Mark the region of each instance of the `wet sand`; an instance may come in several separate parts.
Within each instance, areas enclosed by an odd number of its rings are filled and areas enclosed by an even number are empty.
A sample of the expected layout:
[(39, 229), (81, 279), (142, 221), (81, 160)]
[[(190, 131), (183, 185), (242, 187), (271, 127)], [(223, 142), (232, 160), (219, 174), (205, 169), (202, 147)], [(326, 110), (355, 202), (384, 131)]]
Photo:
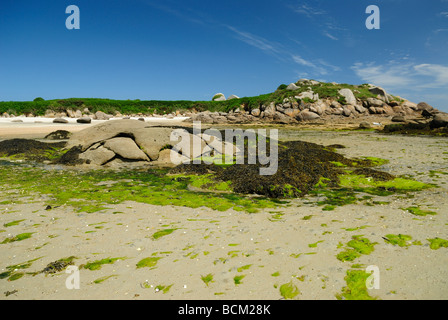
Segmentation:
[[(294, 299), (335, 299), (347, 284), (343, 277), (357, 264), (361, 271), (368, 266), (378, 266), (380, 288), (369, 290), (369, 295), (383, 299), (448, 299), (448, 248), (432, 250), (427, 239), (437, 237), (448, 240), (448, 175), (439, 172), (448, 173), (448, 139), (431, 137), (386, 136), (372, 132), (343, 132), (287, 129), (280, 131), (280, 140), (297, 139), (328, 145), (338, 143), (347, 147), (337, 151), (349, 157), (371, 156), (387, 159), (391, 162), (378, 168), (397, 175), (406, 174), (421, 182), (436, 183), (439, 187), (417, 192), (411, 197), (396, 194), (385, 197), (374, 196), (370, 201), (338, 207), (333, 211), (323, 211), (321, 206), (317, 206), (315, 197), (292, 200), (288, 206), (262, 210), (258, 213), (250, 214), (230, 210), (221, 212), (202, 207), (197, 209), (169, 206), (159, 206), (130, 202), (122, 203), (96, 213), (77, 213), (68, 205), (45, 211), (47, 196), (37, 196), (21, 204), (1, 204), (6, 188), (0, 194), (0, 236), (0, 240), (12, 235), (34, 232), (30, 239), (0, 245), (0, 273), (6, 271), (6, 267), (37, 259), (25, 272), (40, 271), (49, 263), (65, 257), (76, 256), (75, 266), (106, 258), (122, 258), (111, 264), (105, 264), (98, 270), (80, 269), (80, 288), (71, 290), (66, 288), (67, 273), (28, 275), (14, 281), (0, 280), (0, 299), (281, 299), (280, 286), (291, 281), (301, 292)], [(352, 262), (341, 262), (335, 257), (355, 235), (362, 235), (376, 244), (371, 254), (363, 255)], [(383, 239), (388, 234), (408, 234), (422, 244), (403, 247), (394, 246)], [(438, 213), (430, 216), (415, 216), (401, 208), (416, 206)], [(137, 268), (138, 262), (147, 257), (159, 257), (153, 268)], [(154, 241), (151, 236), (157, 231), (168, 228), (176, 230)], [(214, 279), (207, 284), (200, 277), (212, 274)], [(17, 225), (8, 227), (3, 225), (15, 220), (24, 220)], [(156, 290), (158, 286), (171, 286), (167, 292)], [(234, 283), (237, 276), (241, 276), (240, 284)], [(7, 296), (3, 292), (16, 292)], [(105, 281), (95, 283), (99, 278)]]

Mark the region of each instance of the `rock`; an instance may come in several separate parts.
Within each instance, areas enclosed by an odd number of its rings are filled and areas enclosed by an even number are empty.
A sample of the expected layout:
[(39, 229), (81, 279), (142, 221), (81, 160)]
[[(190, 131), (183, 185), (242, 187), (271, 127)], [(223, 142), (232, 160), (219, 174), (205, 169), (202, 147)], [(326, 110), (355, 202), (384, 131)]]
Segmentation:
[(75, 112), (71, 109), (67, 109), (66, 112), (67, 113), (68, 117), (73, 118), (75, 117)]
[(297, 115), (296, 119), (300, 121), (307, 121), (319, 119), (320, 117), (319, 115), (313, 112), (312, 112), (305, 110), (303, 111), (302, 111)]
[(363, 121), (363, 122), (360, 123), (359, 126), (360, 129), (369, 129), (371, 128), (371, 124), (368, 122)]
[(305, 98), (310, 98), (308, 99), (314, 100), (315, 96), (314, 92), (312, 91), (306, 91), (299, 94), (299, 95), (294, 98), (302, 100)]
[[(288, 124), (293, 121), (294, 123), (295, 121), (295, 120), (289, 116), (285, 114), (280, 112), (276, 112), (274, 115), (273, 120), (274, 121), (277, 123), (282, 124)], [(294, 110), (299, 110), (297, 109), (296, 109)]]
[(435, 115), (430, 123), (430, 127), (432, 128), (436, 128), (447, 127), (448, 125), (448, 114), (444, 113), (440, 113)]
[(90, 117), (82, 117), (78, 119), (77, 118), (77, 123), (86, 124), (90, 124), (92, 120)]
[(420, 111), (426, 110), (427, 111), (432, 111), (434, 108), (430, 105), (425, 102), (419, 102), (421, 103), (417, 104), (417, 110)]
[(287, 90), (294, 91), (292, 90), (297, 90), (300, 88), (294, 83), (292, 83), (288, 85), (286, 89)]
[(171, 149), (165, 149), (161, 151), (160, 152), (157, 161), (153, 162), (152, 164), (164, 166), (165, 165), (170, 166), (177, 165), (181, 163), (187, 163), (191, 161), (188, 157), (186, 157)]
[(231, 95), (226, 99), (229, 100), (235, 99), (239, 99), (241, 98), (235, 95)]
[(225, 94), (220, 93), (218, 93), (214, 95), (212, 99), (212, 101), (225, 101), (226, 99), (224, 95)]
[(136, 120), (115, 120), (102, 123), (94, 126), (90, 126), (83, 130), (74, 133), (70, 140), (69, 140), (65, 148), (69, 149), (75, 146), (81, 146), (82, 151), (86, 150), (95, 143), (107, 140), (115, 137), (120, 135), (123, 136), (132, 136), (137, 129), (144, 128), (148, 125)]
[(141, 117), (137, 119), (139, 120), (138, 121), (146, 122), (145, 121), (145, 119)]
[(409, 108), (415, 111), (417, 111), (418, 110), (417, 105), (416, 103), (413, 103), (409, 101), (406, 101), (402, 103), (402, 106), (405, 107)]
[(300, 113), (300, 110), (298, 109), (288, 108), (284, 110), (283, 113), (288, 116), (294, 118)]
[(381, 107), (385, 104), (384, 101), (374, 98), (368, 98), (367, 101), (368, 106), (371, 107)]
[(354, 111), (349, 108), (348, 107), (346, 104), (344, 107), (343, 105), (343, 114), (345, 117), (349, 117), (352, 113)]
[(69, 122), (68, 120), (61, 118), (57, 118), (53, 120), (53, 123), (58, 123), (65, 124)]
[(371, 93), (376, 95), (380, 97), (378, 98), (384, 101), (384, 102), (389, 103), (389, 98), (387, 92), (382, 88), (377, 86), (373, 86), (369, 88), (369, 90)]
[(165, 128), (149, 127), (147, 128), (139, 128), (132, 131), (133, 136), (136, 143), (145, 154), (153, 161), (158, 159), (160, 150), (169, 146), (173, 146), (177, 144), (179, 140), (178, 137), (171, 142), (171, 134), (175, 128)]
[(395, 115), (397, 116), (393, 116), (391, 119), (392, 122), (406, 122), (405, 118), (403, 117), (405, 116), (399, 115)]
[(23, 120), (19, 119), (15, 119), (10, 122), (17, 123), (23, 123)]
[(85, 152), (79, 155), (79, 159), (86, 161), (86, 163), (91, 164), (98, 165), (102, 165), (113, 159), (116, 155), (114, 152), (102, 146), (100, 146), (96, 148), (91, 148)]
[(357, 101), (353, 93), (350, 89), (344, 88), (346, 89), (340, 89), (338, 92), (339, 94), (345, 98), (346, 103), (351, 105), (355, 105)]
[(393, 109), (393, 108), (388, 105), (384, 104), (386, 105), (383, 105), (383, 109), (385, 114), (390, 115), (394, 115), (395, 113)]
[(97, 111), (95, 114), (96, 119), (99, 120), (110, 120), (108, 119), (112, 118), (112, 116), (105, 113), (101, 111)]
[(58, 130), (53, 132), (52, 132), (46, 136), (45, 135), (45, 139), (54, 140), (64, 140), (69, 139), (72, 134), (71, 132), (64, 130)]
[(82, 112), (80, 110), (76, 110), (74, 114), (75, 118), (81, 118), (82, 116)]
[(355, 110), (360, 113), (362, 114), (366, 112), (368, 110), (362, 106), (363, 105), (357, 104), (355, 106)]
[(149, 161), (149, 159), (145, 153), (141, 150), (131, 138), (126, 138), (118, 137), (120, 138), (115, 138), (107, 140), (104, 144), (104, 147), (112, 151), (123, 158), (133, 160), (138, 160)]
[(254, 109), (251, 111), (251, 115), (256, 116), (254, 117), (259, 117), (261, 113), (260, 109), (256, 108), (258, 109)]
[(55, 112), (51, 110), (46, 110), (45, 113), (44, 117), (50, 118), (54, 118), (55, 116)]

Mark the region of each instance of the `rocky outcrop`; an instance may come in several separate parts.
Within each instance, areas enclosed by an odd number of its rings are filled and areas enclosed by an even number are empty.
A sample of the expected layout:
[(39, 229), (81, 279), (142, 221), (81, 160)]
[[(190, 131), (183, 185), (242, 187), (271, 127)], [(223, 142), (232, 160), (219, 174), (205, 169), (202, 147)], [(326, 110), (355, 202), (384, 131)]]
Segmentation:
[(208, 134), (194, 132), (190, 129), (178, 126), (165, 127), (156, 125), (149, 125), (137, 120), (114, 120), (95, 125), (74, 133), (68, 141), (65, 148), (78, 153), (77, 159), (73, 163), (81, 162), (85, 164), (100, 166), (119, 167), (132, 165), (145, 166), (157, 165), (170, 166), (185, 162), (189, 162), (195, 158), (228, 155), (233, 157), (237, 151), (236, 147), (228, 148), (228, 142), (221, 140), (219, 136), (212, 136)]

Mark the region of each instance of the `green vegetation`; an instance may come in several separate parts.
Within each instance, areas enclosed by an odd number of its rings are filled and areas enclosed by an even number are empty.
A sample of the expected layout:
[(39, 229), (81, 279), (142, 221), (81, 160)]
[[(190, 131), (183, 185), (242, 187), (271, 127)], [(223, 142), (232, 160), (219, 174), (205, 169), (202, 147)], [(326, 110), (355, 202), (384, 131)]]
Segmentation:
[(110, 278), (119, 276), (117, 275), (108, 275), (110, 276), (105, 276), (100, 278), (93, 281), (93, 283), (98, 284), (99, 284), (109, 279)]
[(205, 276), (201, 276), (201, 280), (207, 285), (205, 286), (209, 286), (209, 283), (215, 282), (213, 280), (213, 274), (210, 273)]
[(153, 240), (156, 240), (164, 236), (168, 235), (172, 233), (178, 229), (166, 229), (159, 231), (153, 234), (152, 237)]
[[(166, 175), (168, 170), (130, 171), (121, 171), (123, 172), (101, 170), (82, 172), (67, 170), (44, 170), (39, 168), (12, 166), (0, 166), (1, 185), (23, 191), (20, 196), (31, 196), (37, 194), (44, 194), (51, 195), (52, 200), (48, 203), (53, 207), (67, 205), (74, 207), (79, 212), (86, 212), (90, 213), (106, 209), (108, 204), (114, 205), (126, 201), (133, 201), (157, 205), (173, 205), (197, 208), (203, 206), (217, 210), (224, 211), (232, 208), (238, 211), (257, 212), (259, 208), (274, 208), (279, 206), (280, 201), (260, 197), (256, 198), (229, 193), (201, 192), (189, 191), (188, 186), (191, 182), (190, 178), (181, 178)], [(97, 185), (103, 181), (118, 181), (110, 185)]]
[(337, 259), (341, 261), (352, 261), (361, 256), (362, 255), (367, 255), (374, 251), (374, 247), (377, 243), (376, 242), (372, 243), (370, 240), (359, 235), (352, 236), (352, 240), (347, 243), (347, 248), (341, 252), (337, 255)]
[(171, 288), (174, 284), (170, 284), (172, 285), (159, 285), (155, 287), (156, 292), (158, 292), (162, 291), (163, 295), (164, 294), (168, 293)]
[(430, 248), (434, 250), (437, 250), (442, 247), (448, 248), (448, 240), (443, 239), (439, 238), (435, 237), (437, 238), (432, 239), (428, 239), (428, 240), (430, 243)]
[(125, 259), (124, 257), (119, 257), (115, 258), (107, 258), (95, 261), (88, 263), (87, 264), (82, 266), (85, 269), (91, 270), (92, 271), (101, 269), (104, 264), (113, 264), (116, 262), (114, 261)]
[(410, 207), (403, 209), (406, 210), (412, 214), (414, 215), (421, 216), (431, 215), (435, 215), (438, 213), (431, 211), (427, 210), (423, 210), (418, 207), (415, 206), (411, 207)]
[(6, 223), (2, 226), (6, 227), (15, 226), (19, 224), (21, 222), (26, 220), (24, 219), (20, 220), (18, 220), (7, 223)]
[(384, 237), (385, 241), (386, 241), (391, 244), (400, 246), (401, 247), (407, 247), (411, 245), (411, 243), (412, 237), (408, 235), (398, 234), (399, 235), (389, 234)]
[(32, 263), (41, 258), (37, 258), (25, 262), (20, 264), (8, 266), (6, 268), (7, 271), (0, 273), (0, 279), (6, 279), (9, 281), (14, 281), (19, 279), (25, 275), (25, 273), (21, 272), (19, 272), (19, 270), (28, 269), (32, 264)]
[(279, 291), (280, 289), (280, 295), (285, 299), (294, 299), (297, 295), (301, 294), (300, 293), (299, 289), (291, 282), (281, 285)]
[(1, 244), (5, 244), (13, 242), (20, 241), (27, 239), (31, 237), (33, 233), (22, 233), (15, 236), (4, 239), (1, 243)]
[(150, 268), (154, 268), (157, 264), (157, 262), (162, 258), (160, 257), (149, 257), (141, 260), (136, 264), (137, 268), (141, 268), (145, 267)]
[(370, 296), (367, 289), (366, 282), (368, 278), (371, 274), (368, 273), (362, 270), (348, 270), (345, 279), (347, 286), (343, 288), (342, 293), (335, 296), (340, 300), (344, 299), (347, 300), (376, 300), (376, 298)]
[(242, 283), (242, 281), (241, 283), (242, 279), (246, 276), (244, 275), (240, 275), (236, 276), (233, 278), (235, 286), (236, 285), (238, 285)]
[[(45, 100), (39, 97), (31, 101), (8, 101), (0, 102), (0, 114), (7, 112), (11, 114), (33, 114), (39, 116), (44, 115), (46, 110), (51, 110), (55, 112), (62, 112), (68, 109), (74, 110), (87, 108), (92, 112), (101, 111), (112, 114), (119, 112), (122, 114), (136, 114), (140, 113), (147, 114), (164, 114), (176, 111), (187, 111), (192, 110), (203, 111), (207, 110), (214, 111), (230, 111), (242, 106), (248, 111), (258, 108), (262, 105), (267, 105), (272, 102), (281, 103), (285, 98), (289, 98), (309, 90), (309, 88), (321, 98), (334, 97), (341, 103), (345, 104), (345, 99), (337, 93), (342, 88), (351, 89), (356, 97), (360, 99), (365, 99), (369, 97), (376, 97), (368, 89), (367, 85), (359, 85), (320, 83), (318, 84), (311, 84), (301, 85), (299, 89), (292, 91), (286, 90), (287, 85), (281, 84), (275, 92), (252, 97), (245, 97), (223, 101), (189, 101), (185, 100), (171, 101), (149, 100), (118, 100), (91, 98), (77, 98)], [(309, 103), (309, 100), (304, 99), (303, 103)]]

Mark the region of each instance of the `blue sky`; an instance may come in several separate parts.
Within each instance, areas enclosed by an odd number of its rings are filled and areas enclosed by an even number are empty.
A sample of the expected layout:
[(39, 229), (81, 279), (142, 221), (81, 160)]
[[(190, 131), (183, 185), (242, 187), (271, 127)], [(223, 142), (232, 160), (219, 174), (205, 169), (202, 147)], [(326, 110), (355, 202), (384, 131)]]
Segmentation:
[[(263, 1), (227, 0), (223, 1), (205, 0), (94, 0), (1, 0), (0, 5), (0, 100), (31, 100), (39, 96), (45, 99), (80, 97), (153, 100), (210, 100), (215, 93), (221, 92), (226, 95), (251, 96), (274, 91), (282, 83), (288, 84), (302, 78), (351, 84), (372, 83), (382, 86), (390, 92), (416, 102), (425, 101), (442, 110), (448, 111), (448, 0), (313, 0), (283, 0)], [(368, 30), (364, 24), (368, 16), (365, 12), (368, 5), (377, 5), (380, 9), (380, 30)], [(80, 30), (68, 30), (65, 25), (68, 15), (64, 12), (68, 5), (77, 5), (80, 10)]]

